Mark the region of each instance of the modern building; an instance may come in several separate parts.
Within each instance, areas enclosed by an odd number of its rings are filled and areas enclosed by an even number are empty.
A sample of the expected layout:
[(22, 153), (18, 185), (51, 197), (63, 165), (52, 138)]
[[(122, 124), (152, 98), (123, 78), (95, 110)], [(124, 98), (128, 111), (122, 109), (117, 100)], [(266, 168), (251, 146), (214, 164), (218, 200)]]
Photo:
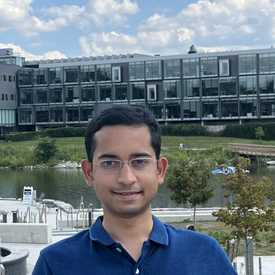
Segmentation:
[(25, 60), (25, 58), (23, 57), (17, 56), (19, 55), (14, 55), (13, 50), (14, 49), (8, 48), (3, 48), (5, 49), (0, 49), (0, 64), (11, 64), (19, 66), (22, 66)]
[(16, 120), (17, 98), (16, 74), (19, 67), (15, 65), (0, 64), (0, 136), (7, 132), (16, 128)]
[(161, 123), (184, 122), (197, 122), (203, 124), (224, 124), (228, 122), (240, 123), (251, 120), (275, 121), (275, 49), (218, 52), (212, 53), (199, 53), (192, 47), (188, 54), (167, 56), (129, 55), (107, 56), (26, 62), (18, 72), (18, 124), (21, 129), (32, 129), (37, 128), (70, 125), (80, 125), (87, 122), (99, 110), (111, 104), (139, 104), (147, 106), (155, 115)]

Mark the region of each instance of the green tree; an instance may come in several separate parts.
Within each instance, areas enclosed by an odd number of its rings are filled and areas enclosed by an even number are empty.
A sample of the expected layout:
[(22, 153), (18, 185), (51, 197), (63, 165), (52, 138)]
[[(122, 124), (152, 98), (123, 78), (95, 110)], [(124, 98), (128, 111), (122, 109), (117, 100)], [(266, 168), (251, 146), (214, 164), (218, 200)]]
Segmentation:
[(176, 160), (173, 166), (172, 165), (172, 170), (168, 178), (168, 186), (172, 192), (171, 199), (175, 201), (176, 203), (181, 204), (189, 203), (193, 209), (193, 220), (194, 226), (196, 223), (196, 208), (198, 204), (204, 203), (208, 200), (213, 196), (213, 188), (209, 181), (211, 174), (211, 166), (210, 161), (195, 154), (189, 155), (185, 153), (181, 153)]
[(54, 140), (47, 137), (43, 138), (41, 138), (34, 149), (34, 154), (35, 160), (39, 163), (45, 163), (47, 162), (56, 155), (57, 151), (57, 147)]
[(263, 127), (260, 126), (256, 128), (255, 131), (255, 135), (256, 139), (261, 140), (262, 140), (265, 135)]
[(236, 173), (226, 176), (224, 188), (225, 188), (225, 196), (227, 199), (227, 203), (226, 208), (221, 209), (214, 213), (213, 214), (217, 219), (230, 227), (232, 235), (239, 242), (240, 238), (244, 240), (247, 248), (250, 239), (255, 240), (258, 233), (263, 231), (267, 231), (271, 229), (272, 223), (275, 219), (274, 210), (274, 205), (271, 198), (274, 196), (274, 189), (270, 178), (264, 177), (256, 179), (245, 172), (249, 165), (249, 161), (246, 159), (240, 159), (236, 166)]

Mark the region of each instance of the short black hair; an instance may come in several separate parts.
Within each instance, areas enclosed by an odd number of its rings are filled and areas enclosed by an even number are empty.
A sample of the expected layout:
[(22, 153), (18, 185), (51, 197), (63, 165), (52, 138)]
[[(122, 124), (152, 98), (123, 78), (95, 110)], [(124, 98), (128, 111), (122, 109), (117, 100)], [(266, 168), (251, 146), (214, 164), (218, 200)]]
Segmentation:
[(126, 125), (132, 126), (137, 125), (141, 125), (147, 126), (150, 132), (151, 138), (151, 145), (154, 150), (157, 159), (159, 159), (161, 147), (161, 142), (160, 127), (158, 123), (152, 113), (143, 106), (121, 105), (117, 105), (111, 107), (104, 110), (93, 118), (89, 123), (87, 129), (85, 139), (85, 145), (88, 161), (92, 162), (94, 153), (96, 146), (95, 133), (105, 126)]

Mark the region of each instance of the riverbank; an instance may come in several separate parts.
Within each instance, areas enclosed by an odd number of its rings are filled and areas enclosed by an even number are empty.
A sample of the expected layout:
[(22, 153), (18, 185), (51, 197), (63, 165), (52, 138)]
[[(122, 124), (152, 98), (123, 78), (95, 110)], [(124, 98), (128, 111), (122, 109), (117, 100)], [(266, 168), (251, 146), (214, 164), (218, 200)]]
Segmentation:
[[(183, 148), (189, 149), (196, 148), (203, 148), (208, 149), (216, 147), (227, 149), (231, 143), (248, 144), (255, 144), (275, 146), (275, 141), (263, 141), (247, 139), (231, 138), (222, 137), (194, 136), (183, 137), (175, 136), (164, 136), (162, 139), (162, 153), (173, 159), (175, 153), (179, 152), (179, 145), (182, 144)], [(34, 149), (40, 140), (35, 139), (30, 141), (10, 142), (0, 142), (0, 167), (18, 168), (29, 167), (37, 167), (38, 165), (34, 157)], [(86, 157), (84, 146), (84, 137), (71, 137), (69, 138), (56, 138), (55, 143), (57, 147), (57, 152), (54, 157), (50, 159), (46, 165), (48, 167), (53, 167), (56, 165), (62, 164), (62, 162), (73, 162), (79, 165), (80, 161)]]

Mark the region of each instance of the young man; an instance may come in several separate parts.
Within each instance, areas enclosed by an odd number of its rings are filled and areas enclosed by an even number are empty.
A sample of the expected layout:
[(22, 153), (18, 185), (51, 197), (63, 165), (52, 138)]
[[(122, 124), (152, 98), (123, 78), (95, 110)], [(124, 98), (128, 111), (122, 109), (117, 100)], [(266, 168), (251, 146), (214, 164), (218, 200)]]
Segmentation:
[(42, 250), (32, 275), (122, 275), (126, 274), (169, 275), (236, 275), (225, 254), (216, 241), (209, 237), (192, 231), (176, 229), (159, 221), (156, 217), (152, 216), (150, 204), (157, 192), (159, 187), (164, 181), (168, 165), (168, 160), (160, 155), (161, 144), (159, 127), (153, 116), (141, 107), (117, 106), (106, 110), (92, 120), (89, 124), (85, 142), (88, 159), (82, 162), (82, 167), (85, 179), (88, 185), (94, 188), (97, 196), (102, 204), (104, 215), (96, 220), (95, 224), (88, 230), (79, 233), (69, 238), (54, 244)]

